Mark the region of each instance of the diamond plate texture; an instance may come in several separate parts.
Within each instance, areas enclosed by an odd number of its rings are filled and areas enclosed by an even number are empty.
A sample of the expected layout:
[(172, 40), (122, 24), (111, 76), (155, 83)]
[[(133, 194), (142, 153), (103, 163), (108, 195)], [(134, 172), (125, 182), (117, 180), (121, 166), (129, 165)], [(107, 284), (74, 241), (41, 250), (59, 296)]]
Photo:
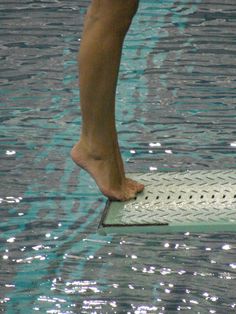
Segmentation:
[(143, 193), (138, 194), (136, 199), (126, 202), (111, 202), (107, 205), (106, 214), (103, 218), (102, 222), (103, 226), (108, 225), (122, 225), (126, 226), (139, 225), (152, 225), (156, 224), (171, 225), (176, 225), (227, 224), (235, 224), (236, 230), (236, 170), (212, 170), (202, 171), (173, 172), (163, 173), (138, 173), (128, 174), (128, 176), (136, 180), (145, 184), (145, 189)]

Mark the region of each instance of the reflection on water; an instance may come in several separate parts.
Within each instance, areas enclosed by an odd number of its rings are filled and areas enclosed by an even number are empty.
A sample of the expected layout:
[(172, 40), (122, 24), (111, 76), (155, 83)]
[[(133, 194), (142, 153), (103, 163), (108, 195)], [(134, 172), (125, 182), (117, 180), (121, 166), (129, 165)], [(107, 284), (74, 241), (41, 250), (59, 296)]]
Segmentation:
[[(69, 157), (69, 151), (79, 135), (80, 126), (79, 97), (77, 82), (76, 54), (79, 46), (83, 17), (89, 1), (23, 1), (19, 3), (0, 2), (1, 16), (0, 38), (1, 82), (0, 97), (1, 107), (1, 156), (0, 205), (1, 211), (0, 232), (0, 311), (7, 313), (37, 312), (42, 313), (182, 313), (235, 313), (236, 241), (234, 234), (198, 234), (114, 236), (101, 237), (95, 233), (105, 204), (105, 198), (101, 195), (92, 179), (83, 171), (78, 170)], [(117, 98), (117, 123), (123, 156), (126, 162), (127, 171), (167, 171), (189, 169), (216, 169), (235, 168), (236, 133), (235, 128), (236, 104), (235, 45), (236, 5), (233, 0), (224, 1), (212, 0), (207, 2), (167, 1), (141, 0), (139, 11), (127, 37), (124, 48)]]

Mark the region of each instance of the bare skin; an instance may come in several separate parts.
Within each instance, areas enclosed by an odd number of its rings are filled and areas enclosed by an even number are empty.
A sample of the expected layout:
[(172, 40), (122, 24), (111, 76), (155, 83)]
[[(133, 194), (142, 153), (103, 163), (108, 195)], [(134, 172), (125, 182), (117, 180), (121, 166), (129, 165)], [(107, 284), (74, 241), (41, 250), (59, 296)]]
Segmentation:
[(133, 17), (138, 7), (138, 0), (93, 0), (90, 6), (86, 16), (83, 34), (78, 58), (79, 68), (79, 81), (81, 105), (82, 123), (82, 130), (80, 139), (74, 146), (71, 152), (71, 156), (75, 163), (90, 173), (96, 182), (102, 193), (110, 199), (115, 200), (125, 201), (133, 198), (144, 189), (144, 185), (126, 177), (123, 163), (119, 147), (115, 123), (115, 96), (123, 42), (130, 25)]

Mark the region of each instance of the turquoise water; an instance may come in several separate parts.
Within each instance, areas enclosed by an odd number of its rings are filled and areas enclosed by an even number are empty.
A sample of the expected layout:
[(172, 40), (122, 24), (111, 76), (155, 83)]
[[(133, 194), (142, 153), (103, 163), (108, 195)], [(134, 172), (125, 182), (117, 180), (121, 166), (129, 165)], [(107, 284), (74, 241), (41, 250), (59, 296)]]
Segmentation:
[[(19, 2), (0, 1), (0, 50), (1, 156), (0, 205), (1, 209), (0, 234), (0, 313), (130, 313), (134, 314), (171, 313), (235, 313), (236, 309), (236, 238), (234, 233), (158, 235), (112, 236), (103, 237), (97, 234), (97, 229), (106, 201), (91, 178), (72, 163), (69, 156), (70, 149), (78, 138), (81, 124), (76, 59), (82, 28), (82, 22), (88, 1), (65, 0), (35, 1), (23, 0)], [(167, 1), (142, 0), (136, 17), (125, 42), (117, 96), (117, 123), (122, 153), (127, 171), (138, 171), (142, 172), (196, 169), (235, 169), (236, 147), (236, 91), (235, 55), (236, 51), (235, 27), (236, 23), (236, 5), (233, 0), (187, 1)]]

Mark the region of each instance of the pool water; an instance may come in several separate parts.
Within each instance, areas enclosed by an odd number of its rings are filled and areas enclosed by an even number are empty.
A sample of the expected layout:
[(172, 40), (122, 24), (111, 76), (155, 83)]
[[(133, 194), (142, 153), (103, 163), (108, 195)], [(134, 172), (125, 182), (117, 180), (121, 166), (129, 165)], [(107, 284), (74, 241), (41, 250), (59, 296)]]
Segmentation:
[[(156, 235), (152, 234), (99, 236), (97, 229), (106, 201), (89, 175), (74, 165), (69, 156), (70, 149), (78, 139), (81, 125), (76, 57), (79, 47), (84, 15), (90, 1), (64, 0), (0, 1), (0, 59), (1, 147), (0, 214), (0, 313), (91, 313), (95, 314), (126, 313), (142, 314), (163, 313), (236, 313), (236, 233)], [(217, 0), (202, 1), (170, 0), (141, 0), (139, 9), (125, 42), (117, 94), (117, 125), (122, 153), (127, 171), (145, 172), (208, 169), (236, 169), (236, 76), (235, 65), (236, 43), (235, 31), (236, 23), (236, 4), (234, 0), (221, 1)]]

